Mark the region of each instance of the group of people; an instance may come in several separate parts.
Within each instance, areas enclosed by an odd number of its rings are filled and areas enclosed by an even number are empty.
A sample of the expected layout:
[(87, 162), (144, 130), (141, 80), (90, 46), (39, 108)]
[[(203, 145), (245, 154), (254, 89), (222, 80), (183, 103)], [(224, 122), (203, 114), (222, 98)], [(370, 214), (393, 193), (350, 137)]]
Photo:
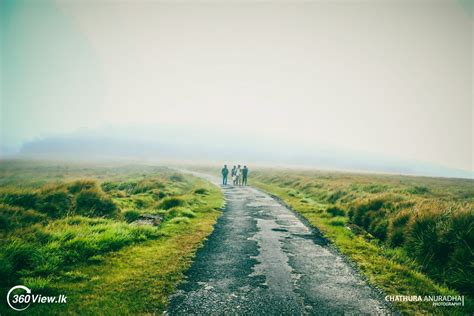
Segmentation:
[[(244, 165), (242, 169), (240, 165), (236, 166), (234, 165), (231, 171), (231, 176), (233, 184), (234, 185), (242, 186), (243, 185), (247, 185), (248, 173), (248, 167)], [(222, 177), (222, 183), (223, 185), (227, 185), (227, 181), (229, 173), (229, 170), (225, 164), (221, 171)]]

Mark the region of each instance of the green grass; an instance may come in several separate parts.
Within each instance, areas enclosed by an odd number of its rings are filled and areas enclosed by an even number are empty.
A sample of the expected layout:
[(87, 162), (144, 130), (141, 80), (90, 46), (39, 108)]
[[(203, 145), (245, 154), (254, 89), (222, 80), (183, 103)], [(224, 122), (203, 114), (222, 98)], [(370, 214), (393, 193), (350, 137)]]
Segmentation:
[[(466, 295), (466, 304), (465, 308), (435, 307), (428, 303), (396, 303), (397, 309), (406, 314), (472, 314), (474, 310), (472, 287), (474, 283), (474, 259), (472, 251), (474, 247), (472, 236), (474, 232), (474, 195), (473, 182), (469, 180), (442, 179), (335, 173), (266, 170), (252, 173), (252, 184), (280, 198), (322, 232), (338, 249), (352, 260), (372, 284), (380, 288), (388, 295)], [(436, 257), (440, 253), (445, 256)]]
[[(3, 297), (12, 285), (23, 284), (43, 295), (64, 294), (68, 296), (67, 305), (35, 304), (29, 307), (28, 312), (35, 314), (111, 314), (160, 313), (165, 309), (167, 300), (189, 266), (196, 250), (211, 231), (222, 206), (223, 198), (219, 189), (204, 181), (191, 176), (179, 174), (169, 169), (150, 166), (114, 166), (72, 165), (52, 167), (46, 163), (9, 161), (1, 164), (0, 171), (1, 182), (0, 189), (0, 293)], [(139, 225), (132, 223), (142, 215), (155, 215), (161, 219), (161, 226)], [(53, 170), (68, 171), (62, 177), (50, 175)], [(0, 314), (12, 313), (3, 303), (0, 307)]]

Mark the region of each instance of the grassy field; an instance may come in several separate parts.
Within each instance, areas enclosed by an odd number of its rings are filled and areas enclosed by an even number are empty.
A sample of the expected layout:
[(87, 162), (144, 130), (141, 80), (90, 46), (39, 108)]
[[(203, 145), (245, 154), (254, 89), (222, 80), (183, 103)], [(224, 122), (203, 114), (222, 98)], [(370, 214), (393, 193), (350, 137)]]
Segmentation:
[(474, 311), (474, 184), (473, 180), (424, 178), (418, 177), (317, 172), (313, 171), (296, 171), (260, 170), (251, 173), (251, 184), (278, 197), (322, 231), (329, 240), (355, 263), (372, 284), (380, 288), (388, 295), (455, 295), (462, 294), (466, 296), (465, 307), (435, 307), (430, 303), (397, 303), (398, 310), (408, 314), (462, 314), (471, 315)]
[[(196, 250), (211, 231), (222, 206), (223, 198), (219, 189), (204, 181), (166, 168), (141, 165), (58, 164), (26, 161), (1, 161), (0, 167), (0, 296), (5, 297), (10, 286), (22, 284), (43, 295), (67, 295), (67, 304), (33, 304), (27, 309), (30, 314), (112, 314), (160, 313), (165, 310), (168, 297), (174, 290), (190, 263)], [(2, 298), (0, 314), (14, 313)]]

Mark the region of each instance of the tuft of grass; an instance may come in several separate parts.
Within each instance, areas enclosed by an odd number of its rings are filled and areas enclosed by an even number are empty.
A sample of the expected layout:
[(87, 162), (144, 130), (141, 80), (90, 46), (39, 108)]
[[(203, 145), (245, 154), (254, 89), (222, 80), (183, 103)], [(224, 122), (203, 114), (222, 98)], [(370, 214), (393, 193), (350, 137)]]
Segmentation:
[(0, 204), (0, 232), (5, 231), (3, 232), (11, 231), (18, 228), (25, 227), (29, 226), (36, 223), (43, 223), (47, 221), (46, 215), (40, 213), (34, 210), (30, 209), (26, 210), (20, 207), (11, 206), (3, 204)]
[(76, 197), (74, 203), (74, 213), (85, 216), (109, 217), (115, 217), (118, 213), (118, 209), (112, 199), (104, 194), (97, 188), (91, 189), (86, 189), (79, 192)]
[(191, 222), (189, 218), (187, 217), (181, 216), (176, 217), (172, 218), (169, 222), (173, 224), (190, 224)]
[(194, 193), (202, 195), (204, 195), (208, 194), (208, 190), (204, 188), (199, 188), (195, 190), (194, 189)]
[(163, 199), (159, 206), (161, 209), (168, 210), (172, 208), (184, 206), (186, 205), (186, 203), (182, 198), (178, 197), (168, 197)]
[(335, 226), (345, 226), (346, 224), (346, 220), (343, 218), (334, 218), (329, 221), (329, 223), (330, 225)]
[(140, 216), (140, 213), (138, 211), (132, 210), (128, 210), (122, 213), (124, 218), (126, 222), (130, 223), (137, 220)]
[(185, 217), (191, 218), (195, 218), (196, 217), (196, 213), (190, 210), (183, 210), (180, 214)]
[(328, 208), (327, 207), (326, 212), (332, 215), (333, 216), (343, 216), (345, 215), (345, 211), (341, 208), (336, 206), (332, 206)]
[(30, 289), (31, 289), (33, 293), (47, 293), (47, 292), (51, 286), (52, 282), (50, 277), (26, 277), (22, 279), (21, 283)]

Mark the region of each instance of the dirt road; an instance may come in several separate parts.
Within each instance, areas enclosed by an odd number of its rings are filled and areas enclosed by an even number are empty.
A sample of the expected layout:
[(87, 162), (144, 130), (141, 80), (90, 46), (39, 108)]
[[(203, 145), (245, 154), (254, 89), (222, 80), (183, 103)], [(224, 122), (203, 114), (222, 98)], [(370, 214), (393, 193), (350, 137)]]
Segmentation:
[(340, 314), (358, 315), (363, 314), (377, 315), (393, 313), (378, 292), (366, 284), (360, 276), (342, 256), (327, 245), (326, 241), (318, 233), (307, 226), (290, 210), (271, 197), (252, 187), (242, 187), (224, 186), (223, 190), (226, 202), (224, 213), (218, 221), (212, 234), (197, 254), (196, 260), (188, 271), (186, 281), (179, 286), (178, 291), (172, 298), (167, 313), (174, 315), (204, 314), (287, 315), (313, 314), (317, 315)]

